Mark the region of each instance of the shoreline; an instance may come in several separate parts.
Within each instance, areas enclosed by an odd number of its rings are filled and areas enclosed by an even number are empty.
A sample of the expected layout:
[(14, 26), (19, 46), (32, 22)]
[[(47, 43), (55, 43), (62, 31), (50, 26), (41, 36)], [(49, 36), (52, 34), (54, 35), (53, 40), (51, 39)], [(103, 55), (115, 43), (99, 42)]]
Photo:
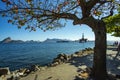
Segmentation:
[(54, 67), (61, 64), (66, 63), (72, 58), (75, 57), (81, 57), (89, 54), (89, 53), (85, 51), (94, 50), (91, 48), (85, 48), (85, 49), (77, 51), (72, 54), (68, 54), (70, 55), (66, 54), (62, 53), (64, 54), (58, 54), (56, 58), (53, 59), (51, 63), (49, 63), (44, 66), (36, 65), (32, 65), (27, 68), (22, 68), (15, 70), (11, 71), (10, 72), (9, 67), (0, 68), (1, 69), (7, 70), (5, 72), (7, 71), (7, 73), (2, 73), (8, 76), (1, 75), (0, 73), (0, 79), (3, 78), (7, 79), (6, 80), (14, 76), (14, 78), (17, 78), (24, 77), (32, 73), (33, 72), (34, 72), (46, 69), (47, 68)]
[(0, 49), (1, 53), (1, 57), (0, 61), (1, 63), (0, 67), (10, 67), (8, 68), (12, 71), (22, 68), (26, 68), (25, 67), (27, 68), (32, 65), (38, 65), (36, 64), (43, 66), (48, 64), (52, 62), (53, 58), (55, 58), (58, 54), (63, 53), (68, 54), (72, 54), (77, 51), (80, 50), (85, 49), (83, 48), (89, 47), (93, 48), (94, 42), (87, 43), (83, 43), (81, 44), (76, 42), (74, 43), (59, 43), (61, 44), (57, 43), (50, 43), (34, 44), (9, 44), (1, 45), (0, 47), (1, 47)]
[[(46, 79), (47, 80), (55, 80), (53, 79), (58, 78), (59, 80), (74, 80), (73, 77), (74, 76), (76, 78), (80, 78), (81, 74), (80, 73), (81, 72), (87, 69), (88, 69), (88, 73), (85, 73), (84, 76), (82, 72), (82, 78), (86, 76), (87, 78), (88, 76), (88, 74), (90, 71), (91, 66), (89, 66), (85, 64), (81, 63), (83, 62), (79, 62), (81, 57), (82, 58), (83, 58), (83, 60), (85, 59), (84, 58), (84, 57), (89, 56), (86, 58), (92, 58), (90, 57), (93, 52), (93, 49), (89, 48), (86, 48), (86, 49), (79, 51), (76, 52), (70, 55), (63, 54), (59, 54), (56, 58), (54, 58), (52, 63), (50, 64), (47, 65), (49, 66), (43, 66), (35, 65), (31, 66), (31, 69), (27, 69), (25, 68), (18, 70), (16, 70), (12, 72), (6, 76), (4, 76), (6, 77), (2, 76), (0, 78), (6, 78), (4, 77), (11, 79), (11, 80), (13, 79), (18, 79), (22, 80), (29, 79), (27, 80), (32, 80), (36, 79), (33, 77), (37, 76), (35, 77), (39, 79), (37, 80), (41, 79), (39, 80), (45, 80), (46, 76), (49, 76), (48, 79)], [(70, 76), (71, 75), (72, 76), (68, 79), (67, 78), (67, 77), (63, 79), (62, 78), (60, 79), (59, 78), (60, 77), (55, 75), (56, 73), (59, 74), (62, 76), (63, 76), (61, 72), (61, 71), (65, 72), (63, 71), (64, 70), (59, 71), (60, 68), (61, 70), (63, 66), (63, 69), (66, 68), (67, 72), (70, 75), (65, 75), (68, 76)], [(116, 52), (115, 49), (116, 48), (114, 48), (110, 46), (110, 47), (107, 48), (107, 56), (109, 56), (109, 58), (114, 57)], [(111, 75), (114, 71), (114, 69), (112, 73), (111, 73), (109, 67), (108, 69), (108, 73), (110, 73)], [(74, 70), (73, 71), (74, 74), (70, 74), (69, 69), (70, 70)], [(78, 70), (76, 69), (81, 69), (81, 71), (79, 71), (79, 73), (74, 71)], [(43, 77), (38, 77), (38, 75), (40, 75), (41, 73)], [(55, 73), (51, 71), (54, 70), (57, 72)], [(55, 74), (51, 76), (53, 77), (50, 77), (50, 74)], [(88, 63), (87, 60), (86, 63)], [(84, 62), (86, 61), (83, 61)], [(12, 76), (12, 79), (11, 78)]]

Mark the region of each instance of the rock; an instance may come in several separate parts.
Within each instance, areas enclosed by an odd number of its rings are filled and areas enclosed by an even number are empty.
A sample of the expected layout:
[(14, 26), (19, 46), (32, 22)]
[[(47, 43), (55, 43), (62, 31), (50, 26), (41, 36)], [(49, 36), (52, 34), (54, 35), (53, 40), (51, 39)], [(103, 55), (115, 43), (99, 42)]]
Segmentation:
[(27, 69), (25, 67), (24, 69), (20, 69), (18, 72), (19, 77), (20, 76), (24, 76)]
[(18, 72), (14, 72), (12, 73), (13, 77), (14, 78), (20, 77), (19, 76)]
[(53, 66), (53, 67), (58, 65), (60, 63), (57, 62), (55, 62), (50, 65)]
[(62, 63), (67, 62), (70, 58), (71, 57), (65, 54), (60, 54), (55, 58), (54, 58), (52, 63), (51, 66), (55, 66)]
[(78, 72), (82, 71), (80, 72), (86, 72), (90, 74), (92, 72), (92, 68), (90, 67), (85, 66), (87, 65), (81, 65), (83, 66), (79, 66), (80, 71)]
[(86, 72), (90, 74), (91, 76), (92, 72), (92, 68), (91, 67), (87, 67), (86, 70)]
[(85, 48), (86, 51), (94, 50), (92, 48)]
[(78, 51), (71, 55), (72, 59), (74, 57), (80, 57), (85, 56), (92, 53), (90, 52), (94, 50), (91, 48), (86, 48), (80, 51)]
[(36, 65), (32, 65), (30, 69), (30, 71), (36, 71)]
[(78, 51), (73, 54), (79, 54), (79, 51)]
[(23, 77), (29, 74), (30, 72), (30, 70), (25, 68), (22, 68), (22, 69), (14, 71), (13, 73), (12, 71), (12, 76), (13, 80), (16, 80), (17, 78), (17, 80), (21, 77)]
[(28, 68), (25, 73), (26, 74), (28, 75), (30, 72), (30, 70)]
[(6, 79), (5, 75), (1, 75), (3, 76), (0, 76), (0, 80), (6, 80)]
[(38, 65), (35, 66), (36, 70), (39, 70), (40, 72), (40, 69)]
[(53, 62), (54, 63), (58, 62), (56, 63), (60, 64), (61, 62), (61, 60), (56, 58), (55, 59)]
[(81, 50), (80, 52), (76, 54), (75, 52), (76, 56), (76, 57), (80, 57), (83, 56), (83, 52)]
[(90, 80), (87, 78), (90, 78), (92, 74), (91, 71), (92, 73), (92, 68), (85, 66), (87, 65), (81, 65), (83, 66), (79, 66), (79, 71), (77, 72), (79, 72), (78, 76), (80, 79), (84, 79), (87, 80), (85, 79)]
[(8, 67), (4, 68), (0, 68), (0, 76), (10, 74), (10, 71)]
[(79, 66), (79, 69), (84, 70), (88, 67), (85, 65), (81, 65), (83, 66)]
[(39, 70), (40, 72), (41, 68), (39, 65), (32, 65), (30, 69), (30, 73), (32, 71), (36, 72), (35, 71)]
[[(0, 80), (18, 80), (18, 79), (20, 75), (18, 73), (20, 72), (14, 72), (16, 71), (12, 72), (11, 71), (10, 73), (9, 68), (0, 68), (0, 71), (3, 73), (5, 73), (1, 75)], [(18, 70), (17, 69), (17, 71), (18, 71)]]
[(83, 72), (78, 75), (81, 79), (88, 79), (89, 77), (89, 73), (85, 72)]
[(72, 54), (71, 57), (73, 58), (74, 57), (78, 57), (78, 54)]

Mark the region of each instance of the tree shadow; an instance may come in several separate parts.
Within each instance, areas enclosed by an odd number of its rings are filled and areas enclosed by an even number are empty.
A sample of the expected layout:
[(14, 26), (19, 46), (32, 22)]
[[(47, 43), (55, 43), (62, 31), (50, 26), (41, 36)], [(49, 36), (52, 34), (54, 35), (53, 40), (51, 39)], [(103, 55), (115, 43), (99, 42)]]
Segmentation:
[(80, 68), (82, 67), (80, 66), (86, 66), (90, 68), (91, 66), (92, 68), (93, 60), (93, 54), (90, 54), (85, 56), (79, 57), (74, 57), (70, 60), (70, 64), (76, 66), (74, 67), (78, 67), (78, 71), (77, 69), (78, 75), (76, 75), (74, 80), (85, 80), (79, 77), (79, 73), (82, 73), (80, 72), (85, 70)]
[[(107, 65), (106, 63), (107, 69), (108, 74), (117, 75), (120, 75), (120, 56), (118, 56), (115, 60), (113, 59), (114, 57), (110, 55), (107, 55), (107, 60), (106, 61)], [(93, 63), (93, 54), (89, 54), (91, 55), (88, 55), (80, 57), (74, 57), (70, 60), (70, 64), (76, 66), (74, 67), (78, 67), (78, 72), (80, 72), (79, 67), (80, 66), (85, 65), (90, 68), (92, 67)], [(82, 80), (84, 79), (80, 79), (79, 77), (77, 77), (73, 80)], [(115, 75), (115, 77), (116, 77), (116, 76)], [(120, 77), (120, 76), (119, 76), (119, 77)]]
[(110, 55), (108, 56), (107, 57), (107, 69), (109, 73), (119, 74), (120, 76), (120, 56), (116, 56), (118, 57), (114, 59), (114, 57)]
[(109, 50), (117, 51), (117, 50), (116, 46), (115, 48), (106, 48)]
[(84, 65), (91, 67), (92, 67), (93, 61), (93, 55), (91, 54), (89, 55), (88, 55), (80, 57), (74, 57), (71, 59), (70, 60), (70, 64), (75, 66), (78, 67)]

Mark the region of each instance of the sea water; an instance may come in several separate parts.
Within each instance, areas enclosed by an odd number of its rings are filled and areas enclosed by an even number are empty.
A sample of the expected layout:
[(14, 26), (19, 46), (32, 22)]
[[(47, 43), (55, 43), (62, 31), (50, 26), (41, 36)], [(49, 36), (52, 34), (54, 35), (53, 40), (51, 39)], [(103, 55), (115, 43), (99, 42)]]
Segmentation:
[(75, 52), (89, 47), (92, 48), (94, 47), (94, 41), (89, 41), (91, 42), (81, 43), (75, 42), (59, 43), (12, 43), (4, 44), (0, 44), (0, 67), (9, 67), (11, 71), (12, 70), (15, 70), (20, 68), (29, 67), (29, 66), (38, 64), (39, 65), (45, 65), (51, 63), (54, 57), (55, 58), (58, 54), (62, 53), (69, 54), (73, 54)]

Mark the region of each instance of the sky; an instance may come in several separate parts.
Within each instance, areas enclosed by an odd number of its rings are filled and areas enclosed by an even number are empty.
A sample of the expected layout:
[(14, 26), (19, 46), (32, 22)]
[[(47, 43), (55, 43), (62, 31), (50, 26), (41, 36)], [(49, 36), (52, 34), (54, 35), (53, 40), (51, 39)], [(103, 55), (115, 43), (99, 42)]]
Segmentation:
[[(8, 23), (7, 19), (0, 16), (0, 41), (8, 37), (11, 37), (12, 40), (21, 40), (25, 41), (29, 40), (42, 41), (46, 40), (47, 38), (51, 39), (55, 38), (60, 39), (77, 40), (81, 38), (82, 38), (82, 33), (84, 33), (85, 38), (87, 38), (89, 40), (95, 40), (94, 34), (90, 27), (86, 25), (76, 25), (76, 26), (72, 24), (72, 21), (70, 21), (66, 22), (66, 26), (62, 28), (60, 28), (57, 30), (53, 31), (49, 31), (43, 32), (43, 31), (39, 29), (38, 28), (36, 32), (32, 31), (32, 32), (27, 31), (29, 30), (25, 30), (25, 26), (24, 26), (20, 29), (18, 29), (16, 25), (11, 25), (13, 24)], [(111, 36), (109, 35), (111, 34), (107, 34), (107, 40), (120, 41), (120, 38), (115, 37)], [(0, 5), (3, 5), (0, 7), (4, 7), (4, 5), (0, 3)]]
[[(11, 39), (16, 40), (22, 40), (26, 41), (28, 40), (43, 41), (47, 39), (47, 38), (51, 39), (55, 38), (60, 39), (77, 40), (81, 38), (82, 37), (82, 33), (84, 33), (85, 38), (87, 38), (89, 40), (95, 40), (94, 34), (91, 28), (88, 27), (90, 26), (84, 25), (78, 25), (74, 26), (72, 23), (72, 21), (68, 21), (66, 22), (66, 26), (62, 28), (60, 28), (54, 31), (49, 31), (43, 32), (43, 31), (39, 29), (38, 28), (36, 32), (32, 31), (33, 32), (29, 32), (27, 29), (26, 31), (24, 26), (20, 29), (18, 29), (16, 25), (11, 25), (13, 24), (8, 23), (6, 18), (0, 17), (0, 41), (8, 37), (11, 37)], [(109, 40), (120, 41), (120, 38), (115, 37), (111, 36), (109, 35), (111, 34), (107, 34), (107, 40)]]

